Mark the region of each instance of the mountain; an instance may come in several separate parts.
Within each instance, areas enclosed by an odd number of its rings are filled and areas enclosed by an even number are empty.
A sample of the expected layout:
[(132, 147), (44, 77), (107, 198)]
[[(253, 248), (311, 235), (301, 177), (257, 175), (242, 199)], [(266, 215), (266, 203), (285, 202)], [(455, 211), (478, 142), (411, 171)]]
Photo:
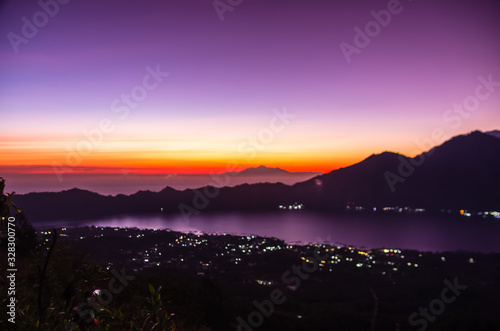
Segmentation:
[(466, 135), (458, 136), (414, 158), (387, 152), (377, 155), (373, 155), (359, 163), (296, 185), (303, 191), (312, 193), (315, 189), (321, 191), (315, 207), (320, 208), (330, 202), (329, 204), (345, 205), (348, 201), (361, 205), (381, 206), (386, 205), (409, 205), (414, 207), (468, 209), (488, 209), (500, 207), (500, 159), (500, 140), (489, 135), (476, 131)]
[(228, 174), (234, 175), (251, 176), (268, 176), (270, 177), (275, 176), (279, 177), (284, 176), (294, 177), (295, 176), (315, 176), (323, 173), (317, 172), (290, 172), (286, 170), (282, 169), (278, 167), (268, 167), (261, 165), (257, 167), (250, 167), (238, 172), (229, 172)]
[(283, 169), (277, 167), (273, 168), (274, 167), (268, 167), (261, 165), (257, 167), (251, 167), (238, 172), (237, 173), (241, 175), (252, 175), (250, 176), (259, 175), (284, 175), (289, 174), (291, 173)]
[(248, 168), (238, 172), (238, 174), (243, 175), (284, 175), (289, 174), (291, 173), (283, 169), (277, 167), (273, 168), (260, 165), (261, 166)]
[[(500, 210), (500, 140), (489, 134), (476, 131), (469, 134), (455, 137), (436, 147), (413, 158), (390, 152), (372, 155), (358, 163), (290, 186), (280, 183), (246, 184), (221, 188), (207, 186), (194, 190), (189, 189), (180, 191), (168, 187), (159, 192), (141, 191), (131, 195), (104, 196), (87, 191), (76, 189), (54, 193), (36, 193), (14, 196), (13, 201), (24, 210), (31, 220), (45, 220), (104, 217), (121, 214), (159, 213), (162, 208), (165, 213), (179, 213), (180, 208), (185, 216), (206, 211), (232, 210), (237, 211), (261, 211), (276, 210), (279, 204), (303, 203), (310, 210), (333, 212), (343, 210), (348, 203), (367, 207), (404, 206), (427, 208), (432, 210), (447, 209)], [(281, 171), (262, 167), (248, 170), (254, 172)]]
[(487, 134), (493, 136), (497, 138), (500, 138), (500, 131), (498, 130), (493, 130), (495, 131), (484, 132)]
[[(213, 179), (214, 174), (209, 173), (187, 174), (178, 173), (160, 174), (138, 174), (133, 172), (111, 173), (110, 174), (70, 172), (63, 174), (63, 181), (53, 180), (56, 178), (53, 172), (30, 174), (13, 174), (5, 171), (0, 164), (0, 174), (4, 174), (7, 179), (8, 189), (21, 194), (26, 194), (32, 192), (57, 192), (77, 187), (105, 195), (132, 194), (140, 190), (149, 190), (157, 192), (168, 186), (177, 190), (193, 189), (209, 185), (217, 185)], [(291, 172), (278, 168), (271, 168), (263, 166), (250, 168), (237, 172), (226, 172), (229, 181), (224, 181), (224, 186), (237, 186), (245, 183), (252, 184), (269, 182), (274, 183), (280, 182), (289, 185), (304, 181), (324, 173), (310, 172)]]

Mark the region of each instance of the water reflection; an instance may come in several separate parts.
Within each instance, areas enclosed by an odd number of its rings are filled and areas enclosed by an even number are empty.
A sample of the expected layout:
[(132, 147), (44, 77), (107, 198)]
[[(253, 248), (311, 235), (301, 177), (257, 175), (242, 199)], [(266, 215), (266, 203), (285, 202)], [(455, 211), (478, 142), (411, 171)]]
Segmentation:
[(282, 239), (289, 243), (296, 242), (324, 242), (370, 248), (390, 247), (428, 251), (450, 251), (461, 250), (487, 252), (500, 252), (500, 241), (495, 240), (500, 229), (500, 222), (492, 220), (444, 219), (423, 216), (411, 217), (374, 218), (368, 215), (344, 216), (329, 215), (301, 212), (285, 212), (281, 213), (250, 214), (232, 213), (204, 214), (190, 217), (189, 223), (180, 216), (125, 216), (74, 222), (60, 222), (35, 226), (40, 227), (67, 226), (66, 227), (92, 225), (118, 227), (131, 227), (155, 229), (168, 229), (183, 232), (270, 236)]

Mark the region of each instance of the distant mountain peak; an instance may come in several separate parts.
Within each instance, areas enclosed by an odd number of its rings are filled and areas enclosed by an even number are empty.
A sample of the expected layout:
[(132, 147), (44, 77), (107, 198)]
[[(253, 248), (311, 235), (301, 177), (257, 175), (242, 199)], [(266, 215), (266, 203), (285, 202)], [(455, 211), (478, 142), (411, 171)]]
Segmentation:
[(250, 167), (238, 172), (234, 172), (231, 174), (235, 174), (249, 176), (263, 176), (261, 177), (270, 176), (293, 176), (316, 175), (320, 175), (324, 173), (318, 172), (291, 172), (281, 168), (277, 167), (271, 167), (260, 165), (256, 167)]
[(256, 167), (251, 167), (246, 169), (265, 169), (276, 170), (280, 170), (285, 171), (285, 170), (278, 167), (268, 167), (264, 165), (260, 165)]
[(276, 167), (269, 167), (262, 165), (260, 165), (256, 167), (251, 167), (243, 170), (239, 172), (239, 174), (252, 175), (269, 175), (283, 174), (287, 174), (291, 173), (283, 169)]

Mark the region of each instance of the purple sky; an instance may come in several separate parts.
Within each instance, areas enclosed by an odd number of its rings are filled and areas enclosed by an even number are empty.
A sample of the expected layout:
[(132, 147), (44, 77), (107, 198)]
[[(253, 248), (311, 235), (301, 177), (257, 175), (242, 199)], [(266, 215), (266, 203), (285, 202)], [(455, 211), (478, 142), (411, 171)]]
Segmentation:
[[(224, 13), (222, 22), (211, 1), (184, 0), (180, 1), (68, 1), (35, 36), (14, 48), (8, 37), (11, 32), (21, 36), (24, 16), (30, 21), (41, 8), (36, 1), (6, 0), (0, 7), (0, 140), (1, 166), (15, 167), (25, 165), (49, 168), (53, 161), (65, 165), (69, 147), (73, 149), (85, 138), (82, 132), (98, 128), (101, 119), (110, 118), (115, 128), (74, 167), (109, 167), (114, 169), (153, 168), (178, 173), (207, 172), (211, 169), (223, 169), (229, 160), (235, 159), (245, 166), (263, 164), (299, 171), (327, 171), (359, 161), (371, 154), (389, 150), (411, 155), (424, 150), (418, 142), (429, 138), (434, 128), (442, 129), (444, 133), (437, 144), (452, 136), (477, 129), (486, 131), (500, 128), (500, 91), (492, 92), (454, 126), (443, 118), (444, 111), (475, 93), (479, 75), (500, 82), (500, 1), (468, 1), (404, 0), (397, 7), (401, 12), (391, 16), (391, 22), (347, 63), (339, 45), (343, 42), (354, 44), (354, 27), (364, 28), (373, 18), (369, 12), (388, 9), (388, 1), (246, 1)], [(149, 67), (169, 73), (124, 120), (110, 110), (113, 101), (142, 83)], [(238, 145), (268, 126), (275, 109), (284, 109), (297, 116), (251, 159), (238, 151)]]

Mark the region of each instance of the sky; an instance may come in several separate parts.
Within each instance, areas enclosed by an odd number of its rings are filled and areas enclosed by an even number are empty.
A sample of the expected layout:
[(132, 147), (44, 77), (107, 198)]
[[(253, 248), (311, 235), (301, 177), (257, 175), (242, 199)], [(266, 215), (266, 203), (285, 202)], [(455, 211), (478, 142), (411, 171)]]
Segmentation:
[(54, 0), (31, 1), (5, 0), (0, 6), (0, 176), (46, 175), (59, 183), (68, 174), (198, 174), (236, 170), (261, 164), (293, 171), (328, 172), (360, 161), (372, 154), (391, 151), (414, 156), (454, 136), (475, 130), (488, 131), (500, 128), (500, 2), (491, 0), (313, 1), (279, 0), (268, 1), (252, 0), (100, 1)]

